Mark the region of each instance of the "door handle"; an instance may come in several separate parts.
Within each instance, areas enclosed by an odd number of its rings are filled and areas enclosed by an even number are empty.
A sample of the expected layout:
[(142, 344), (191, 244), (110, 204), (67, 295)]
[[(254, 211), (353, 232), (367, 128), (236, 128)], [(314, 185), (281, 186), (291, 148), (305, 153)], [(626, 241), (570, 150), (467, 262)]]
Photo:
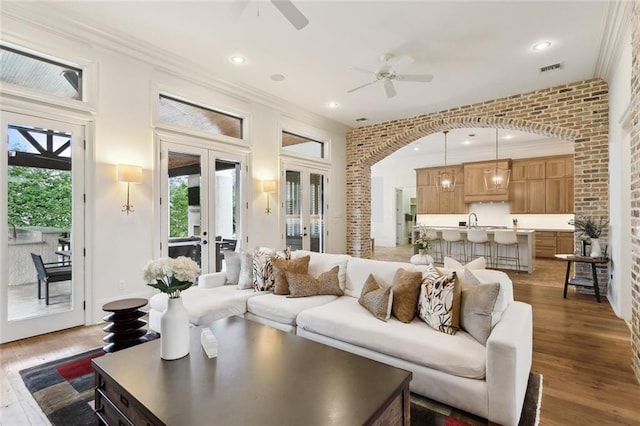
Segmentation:
[(309, 234), (305, 233), (304, 232), (303, 237), (305, 237)]
[(204, 245), (208, 244), (208, 241), (207, 240), (203, 240), (202, 243)]

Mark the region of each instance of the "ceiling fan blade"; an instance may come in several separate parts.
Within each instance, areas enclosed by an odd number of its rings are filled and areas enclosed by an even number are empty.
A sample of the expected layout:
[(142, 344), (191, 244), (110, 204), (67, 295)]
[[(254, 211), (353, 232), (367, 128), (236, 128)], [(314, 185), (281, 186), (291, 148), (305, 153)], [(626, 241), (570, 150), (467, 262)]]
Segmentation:
[(272, 3), (284, 16), (297, 30), (300, 30), (307, 26), (309, 22), (308, 20), (290, 0), (271, 0)]
[(431, 82), (433, 79), (433, 75), (429, 74), (399, 74), (395, 76), (395, 78), (400, 81), (417, 82)]
[(391, 80), (389, 79), (385, 79), (384, 83), (384, 87), (387, 97), (388, 98), (392, 98), (396, 96), (396, 91), (394, 86)]
[(357, 67), (351, 67), (350, 69), (358, 71), (363, 73), (372, 74), (374, 75), (375, 73), (376, 72), (372, 71)]
[(379, 81), (377, 79), (373, 81), (362, 85), (355, 88), (347, 91), (347, 93), (351, 93), (355, 91), (365, 87), (373, 84)]

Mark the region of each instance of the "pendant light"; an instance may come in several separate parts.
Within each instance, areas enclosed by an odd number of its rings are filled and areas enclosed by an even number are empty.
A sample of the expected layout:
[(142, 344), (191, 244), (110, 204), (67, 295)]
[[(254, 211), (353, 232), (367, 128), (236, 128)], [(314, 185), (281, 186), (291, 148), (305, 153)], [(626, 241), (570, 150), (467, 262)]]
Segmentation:
[(453, 192), (455, 187), (456, 181), (456, 175), (455, 171), (451, 170), (447, 170), (447, 136), (448, 130), (443, 131), (444, 135), (445, 145), (445, 154), (444, 167), (442, 171), (438, 173), (437, 186), (438, 190), (442, 192)]
[(498, 130), (496, 127), (496, 159), (494, 168), (488, 169), (484, 171), (484, 177), (485, 189), (489, 191), (505, 191), (508, 189), (510, 178), (510, 169), (499, 167), (498, 158)]

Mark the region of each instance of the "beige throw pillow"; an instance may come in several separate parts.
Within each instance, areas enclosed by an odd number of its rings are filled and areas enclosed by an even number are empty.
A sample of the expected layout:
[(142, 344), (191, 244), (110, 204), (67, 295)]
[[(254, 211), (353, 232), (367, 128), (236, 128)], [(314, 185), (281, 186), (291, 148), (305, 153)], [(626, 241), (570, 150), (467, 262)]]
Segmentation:
[(274, 294), (279, 295), (286, 295), (290, 293), (288, 281), (285, 273), (290, 272), (298, 274), (307, 274), (310, 257), (309, 255), (298, 258), (289, 260), (285, 259), (276, 258), (272, 259), (274, 279)]
[(360, 304), (377, 318), (383, 321), (387, 321), (390, 317), (393, 303), (393, 296), (392, 287), (382, 288), (377, 282), (372, 274), (370, 274), (364, 284), (359, 300)]
[(470, 269), (486, 269), (486, 259), (483, 257), (479, 257), (464, 265), (454, 259), (444, 256), (444, 269), (461, 269), (465, 268)]
[(420, 287), (423, 274), (420, 272), (411, 272), (401, 268), (395, 272), (392, 284), (393, 292), (393, 298), (392, 313), (396, 318), (402, 322), (407, 323), (411, 322), (416, 316), (417, 304), (420, 291)]
[(461, 295), (461, 304), (460, 327), (485, 346), (491, 331), (492, 313), (497, 299), (500, 288), (499, 283), (479, 285), (463, 289)]
[(338, 275), (339, 267), (337, 265), (329, 271), (322, 273), (316, 278), (309, 275), (286, 271), (285, 273), (290, 293), (286, 296), (292, 298), (300, 297), (304, 297), (316, 295), (331, 295), (342, 296), (344, 292), (340, 289)]
[(457, 280), (455, 271), (440, 277), (433, 282), (428, 282), (422, 285), (419, 297), (418, 308), (418, 314), (428, 325), (436, 330), (449, 334), (455, 334), (459, 328), (460, 300), (461, 290)]

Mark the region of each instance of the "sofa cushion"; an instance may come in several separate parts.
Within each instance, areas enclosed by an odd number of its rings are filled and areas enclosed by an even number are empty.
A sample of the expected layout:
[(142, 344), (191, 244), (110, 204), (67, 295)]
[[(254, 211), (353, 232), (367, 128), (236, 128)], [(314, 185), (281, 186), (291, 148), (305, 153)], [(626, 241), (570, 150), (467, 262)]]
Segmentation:
[(258, 297), (253, 297), (247, 301), (247, 311), (255, 315), (283, 324), (296, 325), (296, 318), (300, 312), (306, 309), (322, 305), (335, 300), (339, 296), (329, 295), (322, 295), (310, 297), (296, 298), (287, 298), (286, 296), (276, 295), (269, 293), (263, 294)]
[(240, 270), (239, 274), (238, 285), (239, 289), (253, 289), (253, 250), (243, 250), (240, 254)]
[(223, 256), (223, 269), (226, 273), (228, 285), (234, 285), (238, 284), (239, 280), (241, 265), (241, 259), (240, 254), (234, 251), (230, 250), (222, 250)]
[(274, 284), (274, 294), (282, 295), (286, 295), (290, 293), (286, 272), (291, 272), (301, 274), (306, 274), (308, 270), (308, 265), (310, 260), (310, 256), (305, 256), (294, 259), (288, 259), (275, 258), (272, 260), (273, 266), (273, 272), (275, 281)]
[(309, 268), (307, 273), (312, 276), (317, 277), (322, 273), (330, 270), (335, 266), (339, 266), (338, 276), (340, 287), (343, 291), (345, 289), (347, 264), (351, 256), (344, 254), (334, 254), (320, 253), (303, 250), (297, 250), (291, 253), (291, 258), (293, 259), (308, 255), (310, 256)]
[(403, 268), (409, 271), (414, 271), (414, 265), (409, 263), (374, 260), (351, 257), (347, 264), (347, 272), (345, 294), (352, 297), (359, 298), (369, 274), (373, 274), (376, 280), (381, 287), (386, 288), (391, 286), (396, 272), (399, 268)]
[(434, 281), (428, 281), (422, 284), (420, 292), (418, 306), (419, 316), (428, 325), (438, 331), (449, 334), (455, 334), (459, 328), (460, 300), (461, 289), (459, 283), (456, 279), (456, 273), (452, 272), (438, 278)]
[(307, 274), (300, 274), (287, 271), (286, 276), (289, 285), (290, 293), (287, 297), (293, 298), (298, 297), (305, 297), (317, 295), (331, 295), (342, 296), (344, 292), (340, 289), (338, 277), (339, 266), (334, 266), (331, 270), (320, 274), (317, 279)]
[(371, 273), (363, 286), (361, 295), (358, 300), (359, 304), (380, 320), (386, 321), (390, 318), (393, 302), (393, 296), (392, 287), (382, 288), (376, 281), (374, 276)]
[[(485, 376), (486, 348), (463, 330), (453, 336), (435, 331), (417, 318), (407, 324), (401, 322), (392, 317), (386, 322), (379, 321), (358, 303), (357, 299), (350, 297), (341, 297), (335, 301), (325, 305), (305, 310), (298, 317), (298, 326), (305, 330), (405, 360), (420, 365), (458, 376), (482, 380)], [(249, 302), (259, 299), (254, 297)]]
[(480, 257), (473, 260), (464, 265), (454, 259), (444, 256), (444, 268), (453, 269), (461, 269), (465, 268), (472, 269), (477, 269), (482, 270), (486, 268), (486, 260), (484, 257)]
[(460, 327), (466, 331), (478, 341), (485, 346), (492, 329), (491, 320), (491, 316), (500, 288), (500, 284), (490, 284), (478, 285), (462, 290), (461, 296), (460, 319)]
[(420, 292), (420, 286), (422, 279), (422, 272), (411, 272), (401, 268), (397, 270), (392, 282), (393, 296), (392, 314), (399, 320), (406, 323), (410, 322), (415, 318), (416, 314), (418, 299)]
[[(224, 286), (213, 288), (202, 288), (193, 286), (181, 293), (183, 304), (189, 315), (190, 322), (196, 325), (203, 325), (208, 326), (210, 322), (233, 315), (242, 315), (246, 312), (247, 306), (246, 304), (247, 300), (258, 294), (252, 290), (239, 290), (237, 286)], [(164, 293), (159, 293), (150, 298), (150, 304), (151, 308), (157, 311), (162, 312), (166, 309), (168, 296)]]

